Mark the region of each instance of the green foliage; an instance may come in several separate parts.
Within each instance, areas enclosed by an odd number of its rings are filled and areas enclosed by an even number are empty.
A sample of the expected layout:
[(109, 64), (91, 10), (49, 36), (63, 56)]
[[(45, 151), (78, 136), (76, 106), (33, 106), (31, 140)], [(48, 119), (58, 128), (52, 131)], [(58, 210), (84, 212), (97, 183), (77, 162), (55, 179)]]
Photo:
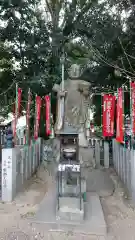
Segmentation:
[[(121, 86), (126, 80), (127, 75), (134, 78), (135, 58), (135, 49), (134, 45), (135, 37), (135, 9), (132, 1), (129, 2), (124, 0), (120, 1), (116, 0), (106, 1), (100, 3), (96, 0), (88, 1), (90, 0), (69, 1), (61, 0), (45, 0), (45, 10), (39, 10), (40, 0), (6, 0), (0, 2), (0, 19), (3, 24), (0, 27), (0, 94), (7, 89), (10, 84), (14, 81), (19, 82), (19, 86), (23, 88), (24, 99), (26, 102), (28, 89), (30, 87), (35, 97), (35, 94), (42, 96), (51, 92), (54, 84), (61, 82), (61, 64), (60, 60), (63, 52), (66, 52), (65, 72), (65, 76), (67, 76), (68, 69), (72, 63), (80, 64), (83, 71), (81, 79), (91, 82), (91, 92), (100, 92), (115, 91), (117, 87)], [(99, 98), (95, 98), (94, 103), (97, 107), (96, 121), (100, 124), (101, 114), (101, 104)], [(14, 98), (15, 92), (14, 86), (7, 95), (7, 99)], [(122, 72), (120, 78), (114, 74), (116, 67)], [(125, 19), (121, 18), (122, 11), (126, 11), (128, 15)], [(129, 101), (126, 95), (126, 112), (128, 112)], [(14, 63), (18, 63), (18, 68), (14, 67)], [(56, 99), (54, 96), (53, 101), (54, 107)], [(115, 12), (111, 11), (115, 5)], [(55, 113), (55, 106), (53, 112)]]

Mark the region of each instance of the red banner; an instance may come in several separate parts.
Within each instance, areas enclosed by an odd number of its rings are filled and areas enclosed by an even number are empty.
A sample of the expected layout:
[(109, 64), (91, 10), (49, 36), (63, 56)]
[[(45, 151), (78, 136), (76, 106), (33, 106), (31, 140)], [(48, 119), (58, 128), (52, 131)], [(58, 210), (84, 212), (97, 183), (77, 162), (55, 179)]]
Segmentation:
[(123, 96), (122, 92), (122, 88), (119, 88), (118, 91), (117, 107), (117, 123), (116, 136), (116, 140), (121, 143), (123, 143), (124, 137), (124, 128), (123, 130), (124, 125), (123, 110), (123, 106), (122, 101), (123, 99), (122, 94)]
[(102, 127), (103, 132), (103, 136), (105, 137), (109, 137), (114, 135), (114, 119), (115, 103), (115, 96), (109, 94), (108, 96), (108, 94), (103, 96), (103, 129)]
[(131, 129), (134, 136), (135, 134), (135, 82), (131, 82), (131, 87), (130, 85), (131, 89), (131, 110), (132, 108), (131, 112), (132, 110), (131, 115), (132, 120), (131, 118), (131, 125), (132, 129)]
[(50, 110), (50, 96), (48, 95), (45, 96), (46, 110), (46, 134), (49, 135), (51, 134), (51, 130), (50, 117), (50, 113), (51, 115)]
[(18, 88), (18, 100), (17, 113), (17, 118), (18, 118), (20, 114), (21, 104), (22, 93), (22, 89), (20, 88)]
[(35, 120), (34, 135), (34, 136), (35, 141), (38, 137), (39, 127), (40, 120), (41, 106), (41, 97), (40, 96), (36, 96), (36, 112), (35, 117), (36, 119)]
[(30, 142), (30, 136), (29, 132), (30, 126), (30, 112), (31, 98), (31, 93), (29, 90), (28, 95), (27, 109), (26, 114), (26, 120), (27, 134), (27, 138), (26, 141), (28, 145)]
[(14, 111), (13, 116), (14, 114), (13, 129), (13, 135), (15, 138), (16, 134), (16, 127), (18, 118), (20, 114), (21, 104), (22, 93), (22, 89), (20, 88), (18, 88), (16, 92), (16, 102), (14, 108), (15, 108)]

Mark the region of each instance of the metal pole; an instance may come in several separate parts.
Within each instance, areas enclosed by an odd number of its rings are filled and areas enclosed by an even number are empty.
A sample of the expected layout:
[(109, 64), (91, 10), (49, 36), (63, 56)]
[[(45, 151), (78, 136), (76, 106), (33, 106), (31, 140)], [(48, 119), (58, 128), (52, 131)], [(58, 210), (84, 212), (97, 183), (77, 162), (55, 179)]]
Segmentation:
[(62, 81), (61, 90), (64, 91), (64, 67), (65, 57), (63, 52), (62, 59)]

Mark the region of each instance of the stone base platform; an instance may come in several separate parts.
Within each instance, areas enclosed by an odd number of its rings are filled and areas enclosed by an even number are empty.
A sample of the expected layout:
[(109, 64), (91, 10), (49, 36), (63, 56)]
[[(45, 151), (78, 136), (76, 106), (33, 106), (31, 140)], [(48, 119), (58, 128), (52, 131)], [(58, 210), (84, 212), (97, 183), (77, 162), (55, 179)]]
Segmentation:
[(57, 214), (56, 209), (57, 203), (56, 198), (56, 188), (55, 188), (53, 189), (52, 189), (48, 192), (39, 206), (39, 208), (36, 214), (31, 220), (32, 222), (46, 224), (46, 227), (54, 231), (73, 231), (77, 233), (78, 233), (101, 236), (106, 236), (106, 231), (107, 229), (102, 208), (99, 197), (96, 193), (88, 193), (87, 196), (86, 203), (84, 203), (84, 221), (80, 222), (76, 221), (72, 221), (57, 219)]
[[(58, 212), (56, 209), (57, 216), (56, 217), (57, 220), (65, 221), (82, 222), (84, 219), (84, 205), (83, 200), (81, 197), (81, 202), (80, 204), (80, 199), (75, 197), (60, 197), (59, 200), (59, 208)], [(81, 204), (81, 208), (80, 210), (80, 206)], [(57, 208), (58, 210), (58, 205)]]

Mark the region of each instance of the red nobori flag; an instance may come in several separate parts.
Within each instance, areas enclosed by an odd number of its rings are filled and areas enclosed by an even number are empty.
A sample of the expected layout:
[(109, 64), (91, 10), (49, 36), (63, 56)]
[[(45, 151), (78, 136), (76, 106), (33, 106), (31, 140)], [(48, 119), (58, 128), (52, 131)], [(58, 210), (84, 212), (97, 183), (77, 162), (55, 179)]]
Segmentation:
[(51, 108), (50, 103), (50, 96), (48, 95), (45, 96), (45, 100), (46, 114), (46, 134), (49, 135), (51, 134), (51, 129), (50, 116), (51, 112), (50, 114), (50, 106)]
[(123, 143), (124, 139), (124, 124), (123, 109), (124, 111), (122, 101), (123, 101), (123, 97), (122, 88), (119, 88), (118, 91), (117, 107), (117, 119), (116, 134), (116, 140), (121, 143)]
[(40, 96), (36, 96), (36, 112), (35, 117), (36, 119), (35, 120), (34, 135), (34, 136), (35, 141), (38, 137), (39, 127), (40, 120), (41, 108), (41, 97)]
[(29, 142), (30, 136), (29, 132), (30, 126), (30, 110), (31, 102), (32, 98), (31, 100), (31, 93), (29, 89), (28, 96), (27, 108), (26, 115), (26, 122), (27, 132), (27, 136), (26, 141), (28, 145), (30, 141)]
[(131, 89), (131, 110), (132, 108), (131, 112), (132, 110), (131, 117), (131, 124), (133, 136), (135, 133), (135, 82), (131, 82), (131, 87), (130, 85)]
[(22, 93), (22, 89), (20, 88), (18, 88), (18, 100), (17, 113), (17, 119), (19, 117), (20, 113), (21, 105)]
[(22, 89), (17, 87), (16, 90), (16, 100), (14, 112), (13, 115), (14, 113), (14, 117), (13, 130), (13, 134), (15, 138), (16, 135), (16, 127), (18, 118), (20, 114), (21, 104), (22, 93)]
[(102, 127), (103, 132), (103, 136), (106, 137), (113, 136), (114, 134), (114, 120), (115, 104), (115, 96), (107, 94), (103, 96), (103, 129)]

